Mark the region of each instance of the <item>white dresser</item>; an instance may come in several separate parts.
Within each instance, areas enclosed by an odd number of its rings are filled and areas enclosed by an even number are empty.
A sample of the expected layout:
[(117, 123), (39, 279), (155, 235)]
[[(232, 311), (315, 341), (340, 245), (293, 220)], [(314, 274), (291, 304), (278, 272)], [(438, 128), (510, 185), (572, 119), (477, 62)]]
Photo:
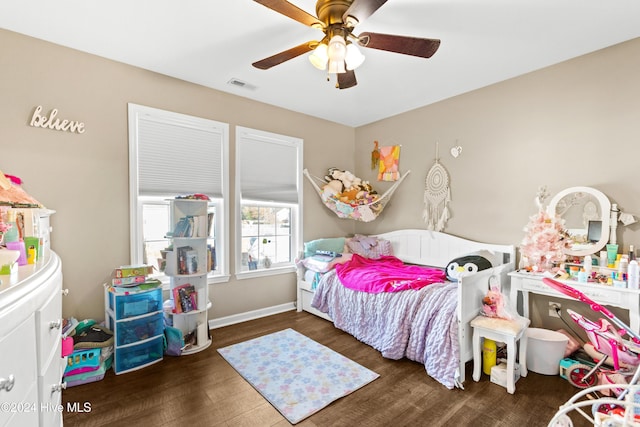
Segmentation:
[(45, 258), (36, 264), (19, 267), (17, 274), (0, 276), (0, 365), (0, 426), (61, 426), (63, 409), (61, 404), (62, 382), (65, 360), (61, 355), (62, 299), (62, 272), (60, 258), (50, 250)]

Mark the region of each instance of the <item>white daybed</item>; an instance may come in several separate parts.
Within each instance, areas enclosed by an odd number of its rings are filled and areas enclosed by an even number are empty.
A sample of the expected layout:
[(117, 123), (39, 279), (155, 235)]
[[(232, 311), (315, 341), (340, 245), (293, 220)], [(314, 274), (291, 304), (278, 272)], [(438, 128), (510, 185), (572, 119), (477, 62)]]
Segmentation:
[[(504, 292), (508, 291), (509, 278), (507, 274), (515, 269), (515, 246), (476, 242), (440, 232), (416, 229), (406, 229), (380, 234), (375, 237), (391, 241), (393, 248), (394, 256), (407, 263), (441, 268), (445, 268), (450, 261), (460, 256), (479, 251), (490, 251), (503, 260), (503, 264), (479, 272), (463, 279), (457, 287), (457, 305), (456, 312), (459, 359), (456, 385), (460, 386), (465, 381), (465, 363), (473, 358), (471, 320), (478, 315), (482, 307), (482, 298), (486, 295), (491, 277), (498, 279)], [(315, 292), (309, 282), (304, 280), (305, 274), (304, 268), (298, 268), (298, 296), (297, 311), (306, 311), (331, 321), (329, 315), (311, 306)]]

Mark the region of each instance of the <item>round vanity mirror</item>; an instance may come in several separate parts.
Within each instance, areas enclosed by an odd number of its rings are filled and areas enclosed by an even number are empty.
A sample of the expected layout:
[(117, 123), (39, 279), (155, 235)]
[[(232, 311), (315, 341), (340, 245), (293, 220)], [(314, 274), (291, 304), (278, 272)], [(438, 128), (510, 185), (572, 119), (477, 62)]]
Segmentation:
[(604, 248), (609, 239), (611, 205), (609, 200), (601, 191), (588, 187), (572, 187), (561, 191), (552, 198), (548, 207), (549, 214), (558, 214), (564, 221), (564, 226), (571, 237), (573, 242), (572, 246), (564, 251), (567, 255), (582, 256), (596, 253)]

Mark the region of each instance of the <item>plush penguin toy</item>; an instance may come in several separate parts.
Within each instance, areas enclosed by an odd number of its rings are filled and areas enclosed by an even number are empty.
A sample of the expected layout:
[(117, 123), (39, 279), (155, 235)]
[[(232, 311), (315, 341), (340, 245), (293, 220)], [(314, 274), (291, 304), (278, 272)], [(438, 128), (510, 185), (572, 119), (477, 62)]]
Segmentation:
[(448, 280), (452, 281), (458, 281), (463, 277), (476, 273), (480, 271), (492, 268), (494, 266), (492, 261), (494, 257), (489, 251), (483, 251), (482, 252), (474, 253), (459, 257), (450, 261), (446, 268), (446, 275)]

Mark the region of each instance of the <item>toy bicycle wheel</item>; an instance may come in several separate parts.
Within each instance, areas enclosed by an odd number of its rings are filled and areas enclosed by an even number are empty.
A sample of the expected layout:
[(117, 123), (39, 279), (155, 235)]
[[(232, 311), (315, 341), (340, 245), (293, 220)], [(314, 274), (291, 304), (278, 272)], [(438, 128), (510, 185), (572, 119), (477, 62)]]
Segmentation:
[(589, 387), (595, 386), (597, 382), (597, 376), (595, 375), (587, 376), (590, 371), (591, 371), (592, 367), (584, 364), (575, 364), (570, 366), (567, 370), (567, 379), (569, 383), (576, 387), (581, 389), (585, 389)]

